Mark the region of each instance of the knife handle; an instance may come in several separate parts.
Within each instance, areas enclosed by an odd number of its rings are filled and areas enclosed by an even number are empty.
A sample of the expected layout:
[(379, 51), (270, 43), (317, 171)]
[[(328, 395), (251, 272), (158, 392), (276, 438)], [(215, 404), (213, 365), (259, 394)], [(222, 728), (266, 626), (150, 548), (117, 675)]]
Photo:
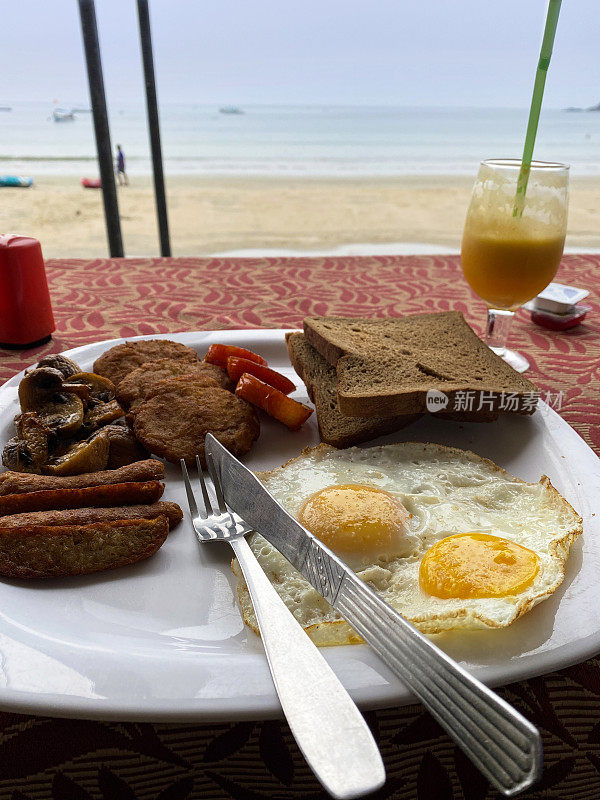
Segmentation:
[(385, 771), (379, 750), (363, 717), (335, 674), (280, 597), (263, 571), (245, 538), (230, 540), (250, 593), (272, 677), (286, 718), (298, 745), (311, 769), (327, 791), (336, 798), (355, 798), (371, 792), (382, 786), (385, 780)]
[(506, 797), (523, 790), (540, 777), (542, 763), (542, 747), (538, 730), (507, 703), (450, 658), (379, 597), (353, 573), (346, 571), (333, 602), (334, 606), (376, 652), (393, 672), (406, 684), (494, 786)]

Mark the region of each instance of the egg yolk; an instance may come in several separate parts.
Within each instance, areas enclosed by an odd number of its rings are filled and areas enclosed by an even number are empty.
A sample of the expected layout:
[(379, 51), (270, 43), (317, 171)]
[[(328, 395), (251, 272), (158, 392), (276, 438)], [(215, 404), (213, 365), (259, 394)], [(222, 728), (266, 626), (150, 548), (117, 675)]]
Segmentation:
[(402, 538), (406, 530), (406, 524), (411, 515), (399, 501), (387, 492), (373, 487), (349, 484), (328, 487), (311, 496), (301, 509), (298, 518), (301, 523), (323, 543), (343, 558), (361, 556), (373, 558), (397, 556), (402, 548)]
[(443, 599), (454, 598), (462, 599), (500, 597), (514, 595), (531, 585), (539, 570), (539, 559), (536, 553), (520, 545), (502, 538), (482, 533), (465, 533), (446, 537), (431, 547), (422, 559), (419, 572), (419, 582), (422, 589), (429, 594)]

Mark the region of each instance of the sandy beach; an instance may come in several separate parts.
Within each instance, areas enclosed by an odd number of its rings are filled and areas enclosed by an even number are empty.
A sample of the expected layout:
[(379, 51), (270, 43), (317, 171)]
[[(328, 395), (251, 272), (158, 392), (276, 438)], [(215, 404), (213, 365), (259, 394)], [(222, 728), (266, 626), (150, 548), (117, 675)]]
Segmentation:
[[(384, 178), (330, 178), (192, 177), (167, 177), (167, 195), (173, 255), (201, 255), (242, 250), (292, 250), (321, 252), (347, 245), (370, 243), (380, 246), (387, 243), (426, 245), (451, 249), (459, 249), (463, 223), (473, 181), (469, 176), (415, 176)], [(0, 231), (24, 233), (40, 239), (46, 257), (91, 257), (107, 255), (101, 191), (84, 189), (75, 177), (41, 176), (32, 189), (0, 189)], [(133, 176), (129, 187), (119, 187), (118, 196), (126, 255), (158, 255), (158, 241), (151, 178)], [(596, 225), (600, 206), (600, 177), (572, 178), (567, 248), (600, 248), (600, 231)]]

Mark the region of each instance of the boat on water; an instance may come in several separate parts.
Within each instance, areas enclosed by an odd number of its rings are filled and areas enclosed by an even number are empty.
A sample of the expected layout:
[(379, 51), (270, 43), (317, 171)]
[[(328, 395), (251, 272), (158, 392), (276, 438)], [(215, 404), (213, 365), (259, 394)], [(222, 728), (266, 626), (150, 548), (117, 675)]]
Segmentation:
[(53, 110), (52, 114), (52, 118), (54, 122), (60, 122), (73, 121), (75, 120), (75, 116), (72, 110), (58, 108)]
[(87, 113), (92, 113), (92, 110), (89, 108), (79, 107), (75, 107), (71, 110), (74, 114)]
[(100, 178), (87, 178), (85, 177), (81, 179), (81, 185), (85, 188), (101, 189), (102, 187)]
[(28, 177), (9, 175), (0, 176), (0, 187), (13, 187), (28, 188), (32, 186), (34, 182), (32, 177)]
[(223, 114), (234, 115), (240, 115), (245, 113), (241, 108), (233, 106), (225, 106), (219, 108), (219, 112)]
[(0, 112), (7, 112), (12, 111), (12, 107), (10, 106), (0, 105)]

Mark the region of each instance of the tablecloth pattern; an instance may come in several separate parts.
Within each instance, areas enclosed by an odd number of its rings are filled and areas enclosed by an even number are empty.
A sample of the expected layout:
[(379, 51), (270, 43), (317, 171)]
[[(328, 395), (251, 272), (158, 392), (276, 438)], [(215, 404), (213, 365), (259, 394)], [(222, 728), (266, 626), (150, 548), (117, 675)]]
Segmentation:
[[(300, 327), (305, 315), (379, 316), (453, 309), (461, 311), (476, 330), (484, 328), (485, 305), (468, 290), (456, 256), (330, 258), (50, 260), (46, 265), (58, 331), (43, 348), (21, 352), (0, 351), (0, 377), (4, 380), (45, 354), (108, 338), (203, 329)], [(284, 721), (277, 720), (203, 725), (81, 721), (0, 713), (0, 800), (179, 800), (199, 798), (249, 800), (315, 800), (326, 797), (304, 762)], [(553, 674), (512, 684), (500, 692), (540, 728), (544, 740), (545, 768), (541, 784), (522, 795), (529, 800), (598, 800), (600, 796), (600, 659), (593, 659)], [(596, 451), (600, 453), (600, 305), (600, 256), (565, 256), (558, 279), (593, 291), (588, 301), (593, 308), (584, 324), (567, 333), (555, 333), (533, 325), (524, 311), (517, 314), (511, 344), (526, 353), (532, 364), (530, 375), (566, 419)], [(420, 705), (367, 712), (366, 716), (380, 746), (388, 774), (387, 784), (373, 798), (411, 800), (496, 800), (498, 796)]]

